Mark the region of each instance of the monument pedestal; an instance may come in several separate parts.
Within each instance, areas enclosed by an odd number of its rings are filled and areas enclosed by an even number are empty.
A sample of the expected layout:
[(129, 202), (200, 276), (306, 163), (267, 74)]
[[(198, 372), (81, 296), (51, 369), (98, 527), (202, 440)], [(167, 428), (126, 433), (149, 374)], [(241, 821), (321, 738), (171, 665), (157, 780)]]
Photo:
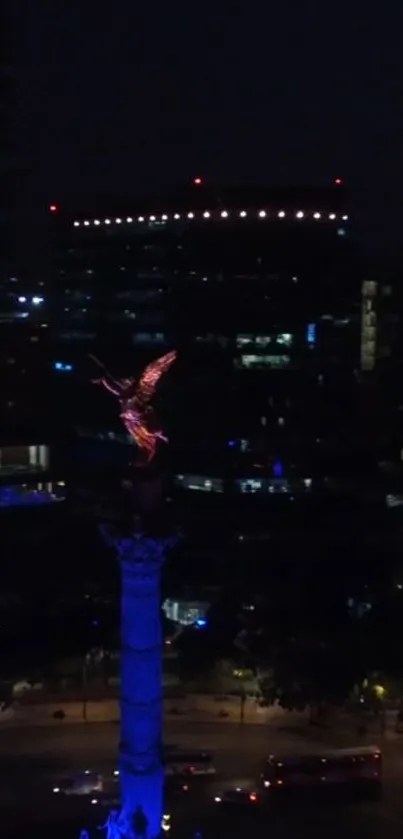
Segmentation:
[(138, 515), (133, 525), (122, 528), (102, 526), (101, 530), (105, 540), (116, 550), (120, 563), (121, 575), (121, 731), (119, 755), (122, 823), (130, 826), (141, 813), (147, 824), (147, 839), (155, 839), (160, 836), (163, 811), (163, 793), (164, 771), (162, 757), (163, 714), (162, 683), (162, 647), (160, 589), (161, 570), (167, 550), (177, 539), (149, 536), (139, 530), (142, 516)]

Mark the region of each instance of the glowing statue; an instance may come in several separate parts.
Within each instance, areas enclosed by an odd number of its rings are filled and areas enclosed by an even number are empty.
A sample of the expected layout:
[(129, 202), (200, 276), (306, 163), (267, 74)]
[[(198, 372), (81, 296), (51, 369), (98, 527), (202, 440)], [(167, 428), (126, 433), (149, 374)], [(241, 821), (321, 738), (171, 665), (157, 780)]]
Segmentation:
[(114, 379), (96, 357), (90, 356), (95, 362), (105, 370), (106, 376), (94, 381), (119, 398), (121, 409), (120, 415), (130, 436), (141, 450), (145, 453), (146, 464), (150, 462), (155, 455), (158, 439), (167, 442), (167, 438), (163, 435), (162, 431), (153, 427), (154, 414), (150, 404), (159, 380), (176, 359), (176, 351), (171, 351), (153, 362), (146, 367), (138, 381), (133, 378)]

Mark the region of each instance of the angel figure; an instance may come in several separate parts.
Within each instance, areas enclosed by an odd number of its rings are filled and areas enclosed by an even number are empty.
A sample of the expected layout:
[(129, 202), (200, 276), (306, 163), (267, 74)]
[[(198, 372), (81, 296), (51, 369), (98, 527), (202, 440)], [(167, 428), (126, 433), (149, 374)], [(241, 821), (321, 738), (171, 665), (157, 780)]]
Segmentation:
[(93, 356), (90, 357), (105, 371), (105, 376), (94, 381), (119, 398), (121, 411), (120, 416), (130, 436), (141, 450), (145, 453), (146, 464), (150, 462), (155, 455), (158, 440), (168, 442), (161, 430), (154, 428), (154, 413), (150, 403), (159, 380), (167, 371), (176, 359), (176, 351), (171, 351), (148, 365), (142, 373), (139, 379), (129, 378), (115, 379), (98, 359)]

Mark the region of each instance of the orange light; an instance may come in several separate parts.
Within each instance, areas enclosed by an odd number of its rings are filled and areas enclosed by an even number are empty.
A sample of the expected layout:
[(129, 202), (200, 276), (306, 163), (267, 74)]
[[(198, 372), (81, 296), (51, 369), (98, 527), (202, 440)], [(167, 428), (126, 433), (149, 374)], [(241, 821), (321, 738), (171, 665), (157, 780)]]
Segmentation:
[(283, 780), (277, 780), (277, 785), (283, 785)]
[(57, 207), (55, 204), (51, 204), (49, 207), (50, 212), (54, 213), (57, 212), (58, 208)]
[(195, 177), (193, 181), (194, 185), (201, 185), (202, 183), (202, 178), (198, 177)]

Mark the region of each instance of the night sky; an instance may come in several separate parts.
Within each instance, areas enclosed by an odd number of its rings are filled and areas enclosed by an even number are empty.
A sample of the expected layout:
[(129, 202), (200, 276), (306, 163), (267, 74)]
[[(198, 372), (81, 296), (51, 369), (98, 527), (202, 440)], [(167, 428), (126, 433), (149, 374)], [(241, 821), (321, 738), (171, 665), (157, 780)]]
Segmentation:
[(210, 181), (249, 183), (326, 183), (341, 175), (349, 188), (352, 209), (365, 247), (379, 238), (377, 248), (388, 262), (402, 254), (400, 232), (403, 222), (403, 44), (403, 4), (398, 0), (376, 4), (355, 0), (328, 3), (323, 0), (301, 0), (277, 2), (215, 3), (118, 0), (109, 3), (90, 0), (15, 0), (15, 133), (18, 159), (23, 168), (18, 177), (20, 199), (28, 216), (54, 201), (62, 204), (76, 195), (108, 192), (140, 195), (165, 189), (200, 174)]

